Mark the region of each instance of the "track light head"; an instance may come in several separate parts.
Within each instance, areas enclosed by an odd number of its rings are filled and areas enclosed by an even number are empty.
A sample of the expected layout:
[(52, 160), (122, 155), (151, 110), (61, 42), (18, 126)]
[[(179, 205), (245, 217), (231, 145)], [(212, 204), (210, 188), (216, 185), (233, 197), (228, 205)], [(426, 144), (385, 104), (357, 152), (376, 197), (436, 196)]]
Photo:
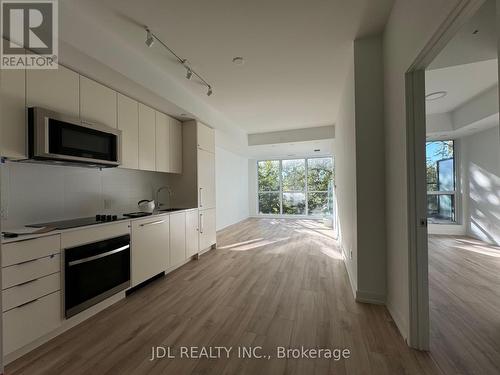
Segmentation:
[(210, 86), (208, 86), (207, 96), (211, 96), (213, 93), (212, 87)]
[(186, 78), (189, 80), (190, 78), (191, 80), (192, 74), (193, 74), (191, 69), (189, 68), (187, 68)]
[(154, 37), (152, 33), (149, 28), (146, 28), (147, 36), (145, 42), (145, 44), (148, 46), (146, 47), (151, 47), (154, 43)]

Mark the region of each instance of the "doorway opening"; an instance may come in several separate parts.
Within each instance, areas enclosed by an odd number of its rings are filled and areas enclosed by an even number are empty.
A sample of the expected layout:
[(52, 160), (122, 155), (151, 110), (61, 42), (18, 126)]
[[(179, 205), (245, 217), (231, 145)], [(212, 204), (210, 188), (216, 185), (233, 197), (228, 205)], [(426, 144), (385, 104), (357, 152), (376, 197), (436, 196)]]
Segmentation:
[(429, 351), (444, 373), (496, 373), (500, 365), (500, 337), (493, 328), (500, 325), (500, 140), (498, 85), (498, 49), (496, 0), (468, 1), (453, 14), (407, 74), (408, 149), (410, 230), (410, 309), (411, 313), (410, 346)]
[(496, 0), (487, 0), (446, 45), (427, 68), (425, 73), (426, 113), (426, 175), (427, 197), (430, 354), (445, 373), (470, 373), (495, 374), (500, 367), (500, 336), (492, 333), (492, 328), (500, 326), (500, 164), (497, 38), (496, 29)]

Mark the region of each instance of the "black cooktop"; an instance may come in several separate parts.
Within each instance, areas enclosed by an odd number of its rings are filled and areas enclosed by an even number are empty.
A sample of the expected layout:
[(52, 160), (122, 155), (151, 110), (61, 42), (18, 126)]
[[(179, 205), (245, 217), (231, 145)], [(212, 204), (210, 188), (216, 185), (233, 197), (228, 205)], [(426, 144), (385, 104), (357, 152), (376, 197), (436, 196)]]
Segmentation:
[(107, 222), (111, 222), (129, 219), (121, 215), (97, 215), (93, 217), (78, 218), (76, 219), (57, 221), (53, 222), (41, 223), (26, 225), (28, 227), (38, 228), (47, 227), (51, 227), (60, 230), (73, 228), (97, 224), (101, 224)]

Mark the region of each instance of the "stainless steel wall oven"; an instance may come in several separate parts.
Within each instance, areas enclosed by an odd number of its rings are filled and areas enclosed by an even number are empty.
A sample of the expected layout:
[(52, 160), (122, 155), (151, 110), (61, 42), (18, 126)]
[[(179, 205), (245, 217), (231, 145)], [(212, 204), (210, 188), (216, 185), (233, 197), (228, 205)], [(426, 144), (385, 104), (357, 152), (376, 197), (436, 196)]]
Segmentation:
[(120, 236), (71, 248), (64, 249), (64, 280), (64, 304), (66, 317), (70, 317), (130, 286), (130, 234)]

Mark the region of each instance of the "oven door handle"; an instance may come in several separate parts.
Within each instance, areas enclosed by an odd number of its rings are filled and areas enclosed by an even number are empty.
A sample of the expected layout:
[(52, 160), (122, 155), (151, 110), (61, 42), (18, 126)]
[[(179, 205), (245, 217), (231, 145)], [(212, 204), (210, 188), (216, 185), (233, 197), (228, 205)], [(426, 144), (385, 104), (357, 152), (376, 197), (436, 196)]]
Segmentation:
[(69, 267), (85, 263), (102, 258), (121, 252), (130, 248), (130, 245), (126, 245), (119, 248), (100, 254), (72, 261), (71, 260), (68, 264)]

